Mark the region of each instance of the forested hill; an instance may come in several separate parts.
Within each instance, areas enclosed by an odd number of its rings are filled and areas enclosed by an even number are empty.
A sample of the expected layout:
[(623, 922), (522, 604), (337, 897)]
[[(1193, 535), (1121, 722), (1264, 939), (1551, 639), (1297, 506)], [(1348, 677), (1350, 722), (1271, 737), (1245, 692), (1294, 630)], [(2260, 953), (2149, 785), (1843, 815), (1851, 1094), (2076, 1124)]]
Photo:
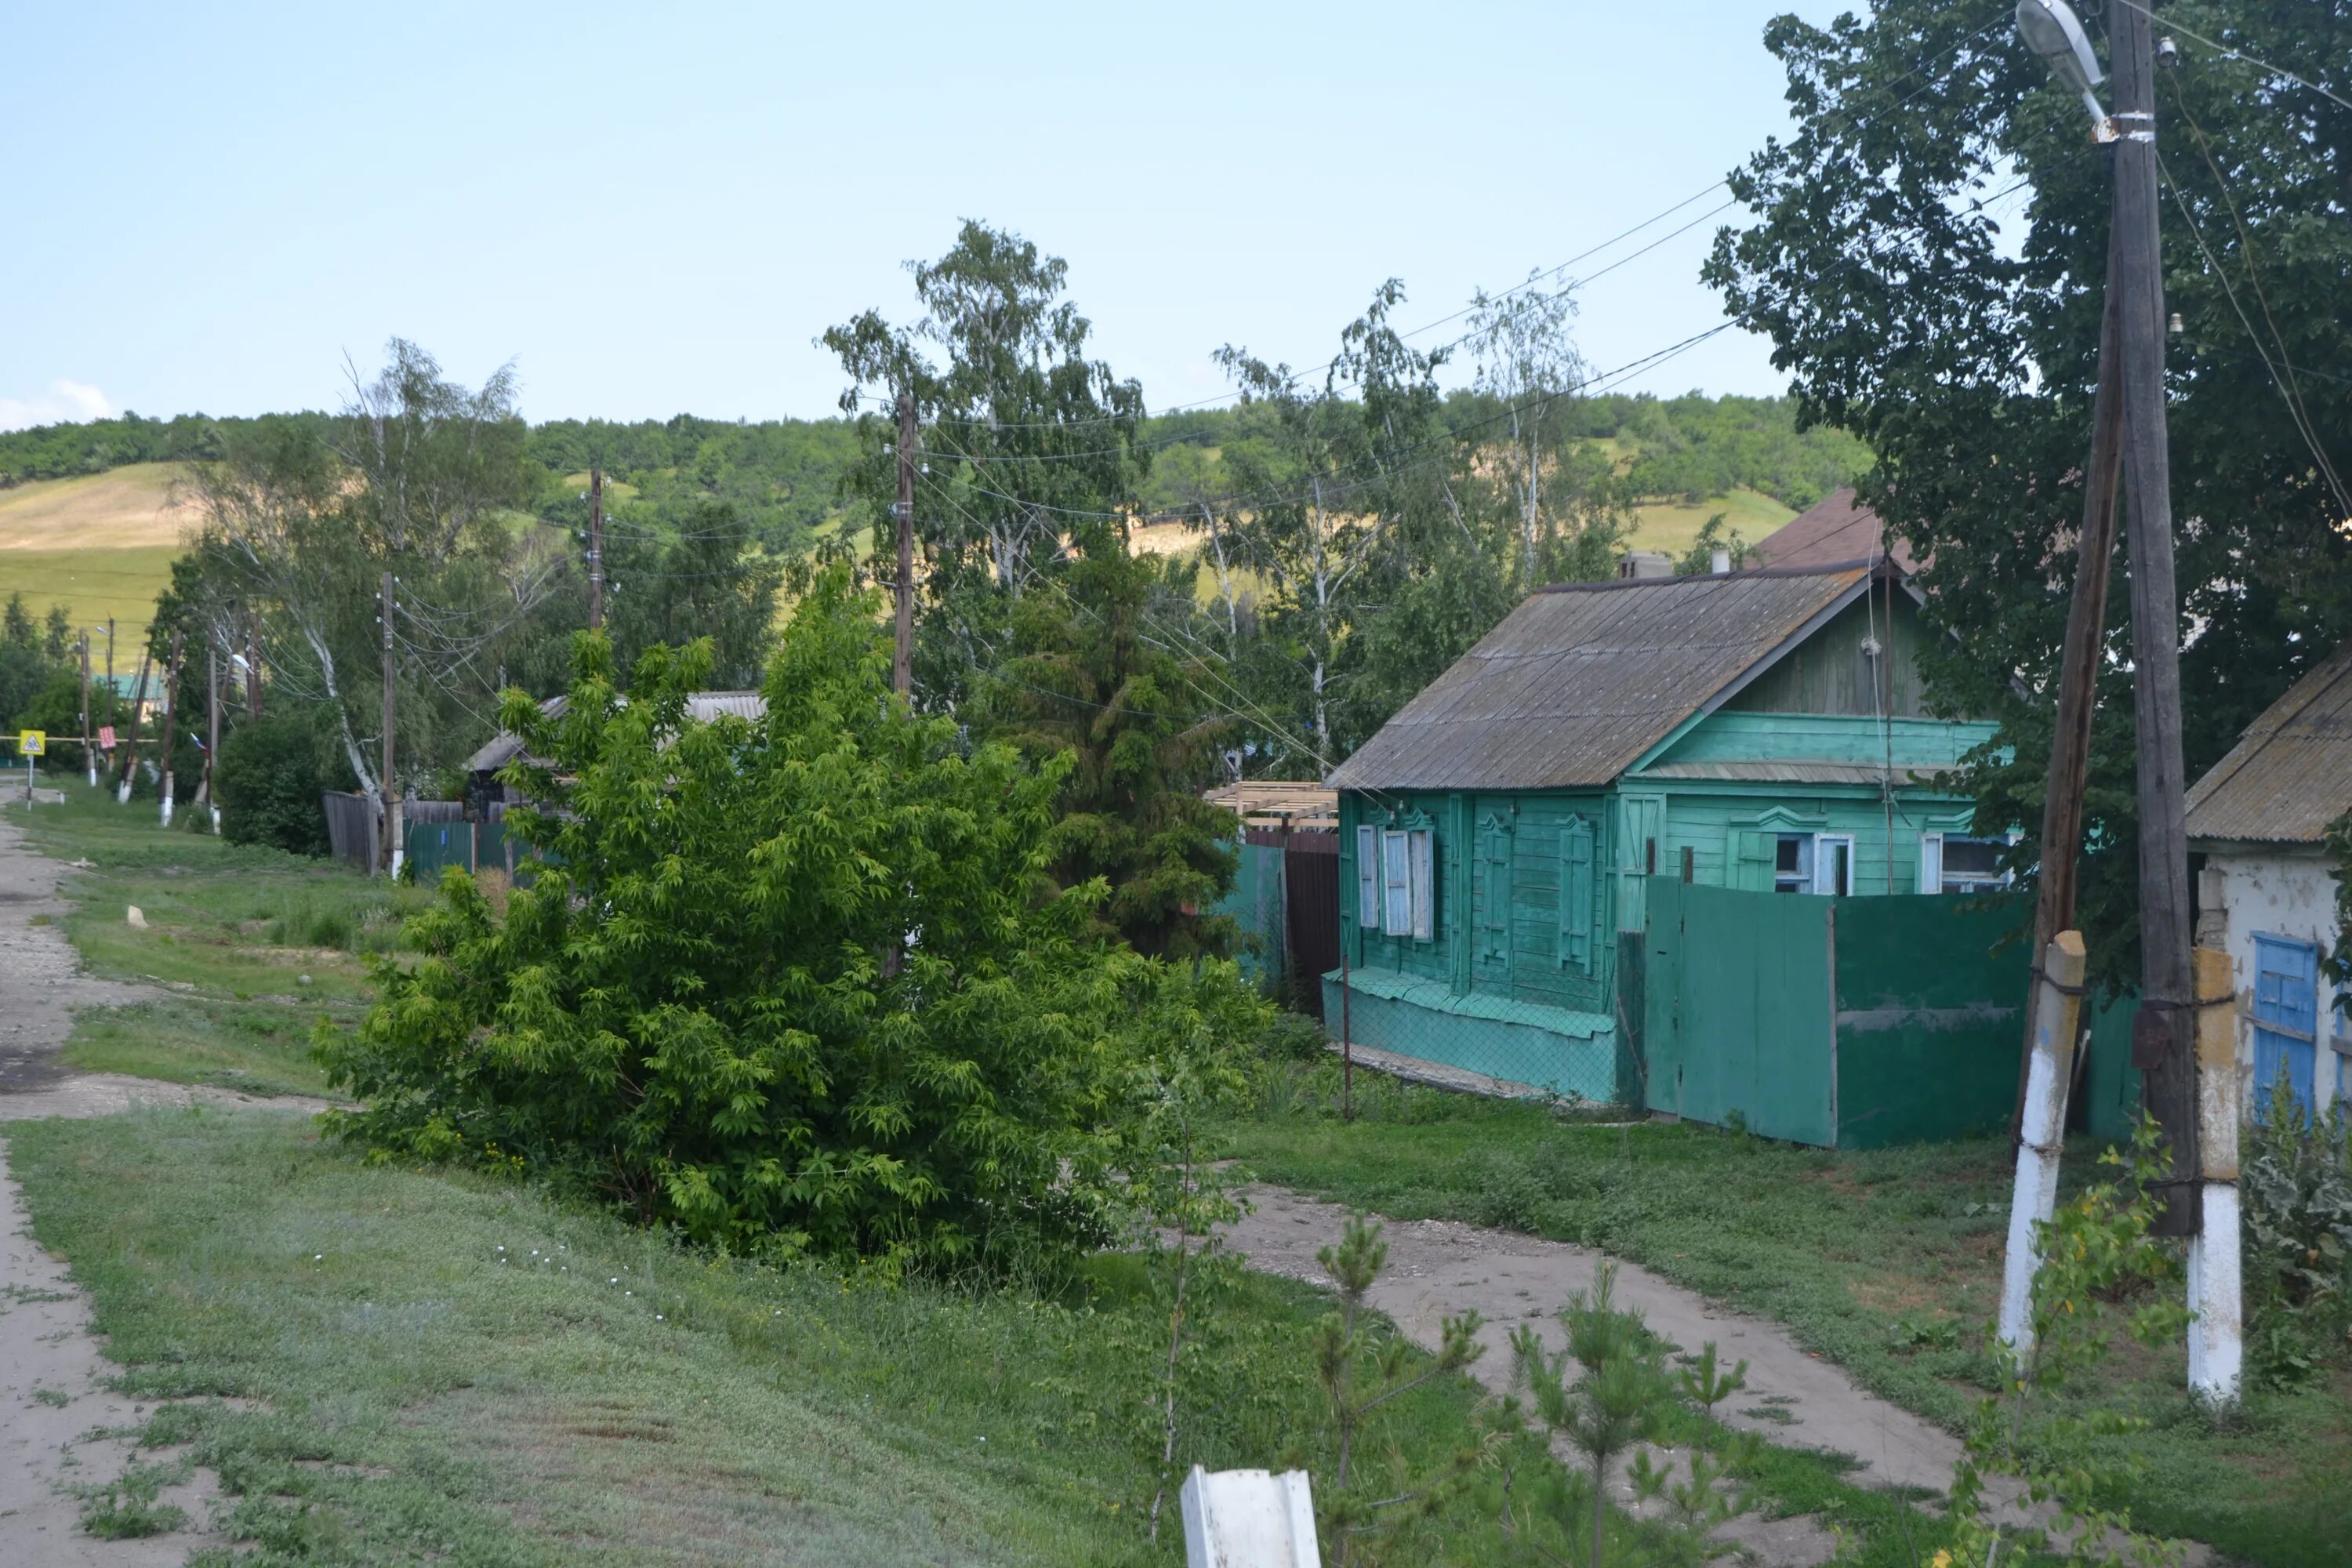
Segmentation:
[[(600, 461), (610, 479), (654, 504), (706, 499), (733, 502), (756, 534), (774, 548), (795, 548), (838, 510), (841, 479), (855, 462), (885, 460), (842, 418), (721, 422), (682, 415), (660, 422), (551, 421), (532, 426), (526, 450), (553, 477), (578, 475)], [(1867, 461), (1860, 443), (1837, 431), (1798, 432), (1788, 399), (1691, 395), (1672, 398), (1612, 395), (1573, 402), (1571, 435), (1607, 444), (1628, 502), (1696, 507), (1744, 490), (1799, 510), (1852, 478)], [(131, 464), (197, 460), (219, 456), (224, 436), (252, 421), (186, 415), (162, 421), (127, 413), (118, 418), (0, 433), (0, 486), (100, 473)], [(1159, 416), (1147, 421), (1140, 444), (1156, 460), (1141, 489), (1148, 508), (1178, 513), (1190, 495), (1216, 490), (1222, 447), (1249, 436), (1250, 411), (1211, 408)], [(1490, 398), (1457, 392), (1446, 401), (1446, 421), (1463, 434), (1492, 426), (1499, 410)]]

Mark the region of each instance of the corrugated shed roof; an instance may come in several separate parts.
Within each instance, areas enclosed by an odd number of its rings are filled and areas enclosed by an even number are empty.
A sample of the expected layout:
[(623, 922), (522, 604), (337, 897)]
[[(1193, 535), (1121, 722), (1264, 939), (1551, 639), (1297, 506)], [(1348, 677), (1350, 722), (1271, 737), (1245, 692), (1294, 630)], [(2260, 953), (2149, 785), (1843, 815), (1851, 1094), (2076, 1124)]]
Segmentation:
[(1832, 570), (1768, 571), (1566, 585), (1536, 593), (1392, 719), (1329, 777), (1335, 788), (1528, 789), (1603, 785), (1614, 779), (1692, 714), (1727, 695), (1749, 674), (1859, 589), (1870, 574), (1865, 563), (1850, 561)]
[[(739, 717), (756, 721), (765, 716), (764, 697), (759, 690), (699, 692), (688, 698), (688, 714), (696, 722), (708, 722), (722, 715)], [(469, 757), (464, 766), (467, 772), (495, 771), (512, 760), (521, 750), (520, 738), (503, 731)], [(568, 709), (568, 695), (559, 695), (541, 701), (541, 711), (551, 717), (561, 717)]]
[(1844, 487), (1830, 494), (1753, 546), (1753, 563), (1758, 569), (1814, 567), (1868, 558), (1884, 551), (1907, 574), (1916, 574), (1919, 566), (1906, 544), (1897, 539), (1889, 551), (1885, 527), (1876, 512), (1858, 501), (1853, 487)]
[(2186, 833), (2197, 840), (2317, 844), (2330, 823), (2352, 808), (2352, 642), (2347, 642), (2306, 675), (2250, 726), (2237, 746), (2193, 785), (2187, 797)]

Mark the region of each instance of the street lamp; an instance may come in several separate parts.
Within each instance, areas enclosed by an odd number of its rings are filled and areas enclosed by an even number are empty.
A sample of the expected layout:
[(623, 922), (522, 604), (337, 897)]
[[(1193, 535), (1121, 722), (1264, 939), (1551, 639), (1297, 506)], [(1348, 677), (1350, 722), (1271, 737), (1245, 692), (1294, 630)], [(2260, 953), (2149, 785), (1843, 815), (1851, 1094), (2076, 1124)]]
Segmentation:
[(2095, 143), (2115, 142), (2118, 133), (2092, 88), (2104, 79), (2104, 73), (2080, 20), (2065, 0), (2019, 0), (2014, 16), (2021, 38), (2043, 60), (2055, 77), (2080, 96), (2093, 121)]

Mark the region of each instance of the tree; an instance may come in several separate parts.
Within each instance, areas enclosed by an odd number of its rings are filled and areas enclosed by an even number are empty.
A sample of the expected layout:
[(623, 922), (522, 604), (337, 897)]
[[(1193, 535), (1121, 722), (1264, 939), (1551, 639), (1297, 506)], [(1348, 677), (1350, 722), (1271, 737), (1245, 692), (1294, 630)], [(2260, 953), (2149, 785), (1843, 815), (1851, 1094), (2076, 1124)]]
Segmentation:
[[(189, 485), (201, 513), (202, 589), (187, 601), (214, 628), (239, 605), (261, 617), (264, 663), (286, 694), (325, 706), (352, 775), (380, 804), (386, 786), (426, 776), (484, 737), (500, 669), (540, 631), (532, 619), (569, 569), (570, 545), (523, 511), (540, 480), (525, 458), (510, 372), (503, 369), (475, 391), (445, 379), (430, 354), (398, 338), (373, 381), (352, 372), (352, 395), (335, 419), (269, 418), (223, 435), (221, 459), (193, 465)], [(383, 781), (369, 743), (381, 732), (383, 624), (377, 594), (384, 573), (397, 580), (391, 624), (403, 781)]]
[(1214, 655), (1198, 648), (1182, 626), (1193, 612), (1189, 570), (1160, 571), (1150, 558), (1132, 557), (1110, 530), (1095, 526), (1075, 562), (1055, 583), (1023, 598), (1011, 620), (1012, 658), (989, 677), (985, 689), (992, 729), (1035, 758), (1070, 757), (1047, 871), (1056, 889), (1103, 880), (1110, 893), (1097, 913), (1104, 927), (1148, 956), (1230, 956), (1239, 933), (1234, 919), (1207, 912), (1231, 888), (1237, 867), (1238, 820), (1200, 796), (1218, 774), (1218, 748), (1230, 725), (1203, 697), (1202, 686), (1217, 675)]
[(1586, 379), (1585, 367), (1570, 337), (1567, 326), (1576, 309), (1570, 290), (1548, 292), (1535, 287), (1539, 273), (1532, 272), (1525, 284), (1498, 297), (1477, 291), (1470, 313), (1471, 342), (1478, 365), (1475, 386), (1503, 403), (1509, 440), (1508, 488), (1517, 490), (1519, 531), (1518, 580), (1523, 592), (1537, 584), (1553, 528), (1542, 504), (1547, 429), (1556, 403)]
[(215, 766), (215, 794), (223, 810), (222, 835), (233, 842), (268, 845), (297, 854), (320, 857), (330, 849), (321, 791), (334, 785), (321, 766), (320, 742), (308, 713), (283, 710), (239, 723), (226, 735)]
[[(2020, 871), (2038, 839), (2056, 656), (2071, 586), (2103, 296), (2110, 195), (2105, 163), (2085, 144), (2082, 109), (1996, 19), (1923, 0), (1885, 0), (1867, 21), (1848, 16), (1822, 29), (1783, 16), (1764, 36), (1786, 67), (1797, 133), (1769, 144), (1729, 178), (1757, 222), (1720, 236), (1706, 273), (1741, 321), (1771, 336), (1806, 425), (1841, 425), (1866, 441), (1876, 462), (1862, 493), (1925, 560), (1932, 617), (1951, 635), (1927, 649), (1931, 699), (1944, 710), (1997, 716), (2002, 729), (1968, 773), (1983, 831), (2022, 829)], [(2352, 352), (2352, 226), (2346, 224), (2352, 110), (2183, 34), (2179, 68), (2160, 74), (2157, 129), (2166, 178), (2165, 287), (2183, 326), (2169, 353), (2168, 391), (2187, 771), (2195, 778), (2284, 689), (2352, 630), (2352, 497), (2340, 483), (2352, 459), (2352, 381), (2313, 374)], [(2106, 618), (2109, 651), (2095, 724), (2080, 910), (2096, 973), (2111, 982), (2137, 973), (2127, 581), (2117, 571)], [(2167, 12), (2242, 56), (2294, 62), (2317, 86), (2352, 99), (2352, 5), (2207, 0)]]
[(916, 511), (926, 613), (919, 619), (916, 681), (926, 704), (950, 705), (966, 690), (971, 674), (1000, 655), (1012, 603), (1066, 561), (1063, 537), (1077, 523), (1118, 520), (1135, 510), (1135, 487), (1149, 459), (1135, 439), (1144, 406), (1140, 386), (1086, 355), (1092, 325), (1066, 296), (1068, 265), (1016, 235), (967, 220), (951, 248), (936, 261), (908, 264), (925, 315), (911, 326), (897, 327), (871, 310), (822, 335), (853, 382), (840, 400), (844, 413), (858, 415), (861, 447), (873, 457), (849, 469), (845, 486), (874, 517), (878, 558), (888, 558), (895, 534), (888, 506), (895, 494), (895, 399), (901, 391), (913, 394), (922, 430)]
[(1032, 768), (1009, 745), (964, 743), (952, 719), (918, 716), (893, 695), (877, 603), (835, 569), (812, 584), (766, 676), (764, 717), (694, 722), (686, 700), (709, 680), (709, 645), (647, 649), (623, 701), (604, 638), (582, 633), (567, 711), (552, 720), (518, 692), (502, 713), (535, 763), (508, 771), (538, 806), (507, 820), (545, 864), (499, 913), (460, 871), (446, 877), (438, 905), (408, 927), (415, 960), (379, 967), (380, 1001), (358, 1031), (322, 1047), (333, 1079), (363, 1104), (331, 1120), (341, 1134), (399, 1156), (477, 1161), (566, 1182), (704, 1244), (782, 1257), (803, 1251), (944, 1271), (1060, 1268), (1110, 1236), (1124, 1206), (1114, 1163), (1134, 1152), (1121, 1139), (1165, 968), (1087, 935), (1100, 885), (1039, 900), (1066, 762)]

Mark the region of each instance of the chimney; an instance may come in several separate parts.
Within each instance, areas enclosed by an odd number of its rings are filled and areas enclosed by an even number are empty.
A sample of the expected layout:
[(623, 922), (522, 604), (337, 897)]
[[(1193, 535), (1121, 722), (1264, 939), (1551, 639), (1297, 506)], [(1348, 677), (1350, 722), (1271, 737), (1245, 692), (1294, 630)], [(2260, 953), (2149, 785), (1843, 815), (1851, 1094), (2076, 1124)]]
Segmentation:
[(1672, 559), (1662, 552), (1629, 551), (1620, 556), (1618, 576), (1622, 579), (1656, 579), (1671, 577), (1673, 574)]
[(1727, 548), (1717, 547), (1712, 551), (1710, 558), (1710, 570), (1713, 574), (1727, 574), (1731, 569), (1731, 552)]

